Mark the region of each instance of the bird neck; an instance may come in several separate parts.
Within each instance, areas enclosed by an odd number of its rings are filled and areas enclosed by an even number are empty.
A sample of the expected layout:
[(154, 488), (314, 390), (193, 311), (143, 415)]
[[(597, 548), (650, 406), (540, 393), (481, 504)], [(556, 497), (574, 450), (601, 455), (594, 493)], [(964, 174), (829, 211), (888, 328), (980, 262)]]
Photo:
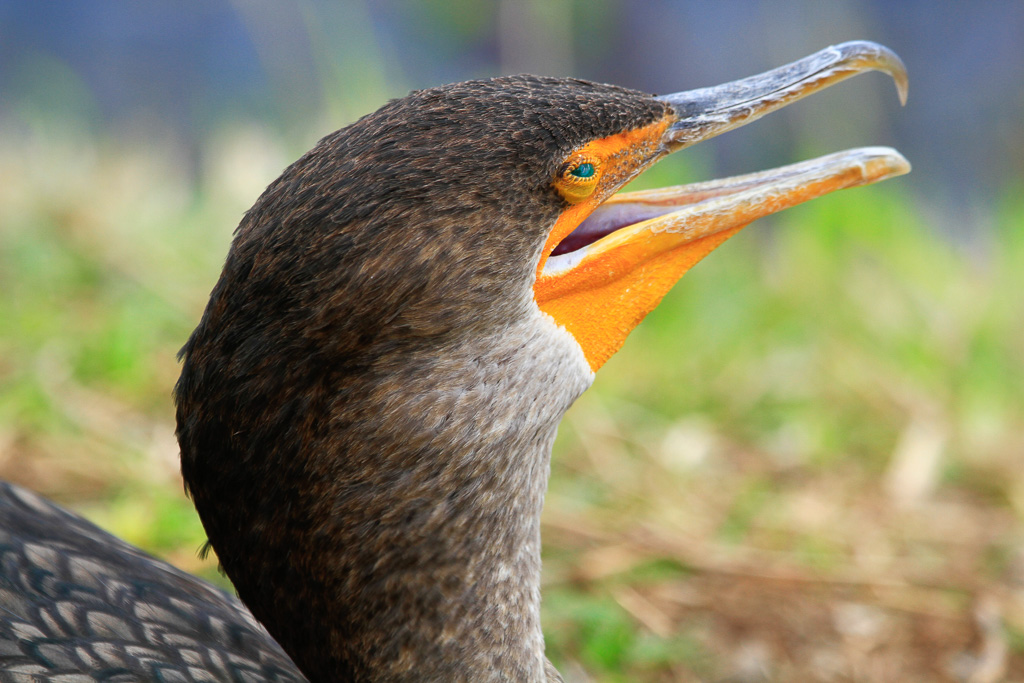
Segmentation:
[[(206, 471), (185, 473), (214, 548), (243, 600), (312, 680), (548, 680), (553, 671), (545, 659), (540, 620), (540, 517), (549, 471), (550, 449), (562, 414), (593, 379), (577, 344), (540, 311), (493, 337), (451, 342), (446, 348), (404, 352), (400, 364), (383, 358), (342, 386), (333, 386), (328, 375), (323, 390), (307, 390), (300, 406), (310, 414), (297, 416), (294, 401), (277, 414), (308, 429), (263, 428), (262, 435), (278, 434), (280, 442), (260, 438), (247, 451), (202, 459)], [(275, 454), (265, 477), (253, 473), (255, 452)], [(244, 481), (257, 482), (242, 496)]]

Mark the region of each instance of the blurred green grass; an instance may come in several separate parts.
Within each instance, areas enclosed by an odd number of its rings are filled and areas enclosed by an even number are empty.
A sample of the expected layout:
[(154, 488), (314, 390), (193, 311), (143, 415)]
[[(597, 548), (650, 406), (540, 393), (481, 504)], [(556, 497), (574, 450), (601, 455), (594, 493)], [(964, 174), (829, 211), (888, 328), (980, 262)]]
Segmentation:
[[(897, 181), (829, 196), (751, 226), (690, 272), (599, 374), (596, 384), (568, 414), (557, 444), (545, 517), (545, 621), (550, 657), (574, 680), (690, 680), (743, 676), (742, 666), (767, 671), (769, 680), (826, 680), (819, 659), (800, 660), (808, 647), (838, 653), (853, 671), (843, 605), (865, 605), (883, 615), (893, 629), (932, 634), (912, 641), (879, 637), (872, 655), (897, 647), (903, 680), (942, 680), (978, 638), (977, 606), (996, 594), (1008, 671), (1020, 671), (1024, 637), (1024, 549), (1020, 525), (1024, 502), (1024, 202), (1016, 191), (994, 211), (990, 243), (956, 247), (929, 231), (926, 210), (902, 195)], [(202, 311), (240, 215), (297, 150), (289, 150), (255, 127), (223, 133), (196, 181), (177, 171), (173, 150), (128, 148), (67, 132), (4, 137), (0, 165), (0, 473), (68, 504), (117, 535), (225, 586), (213, 563), (195, 556), (204, 535), (178, 480), (170, 391), (178, 371), (175, 355)], [(638, 181), (650, 186), (700, 178), (685, 161), (666, 164)], [(801, 635), (792, 623), (826, 623), (820, 632)], [(947, 630), (916, 628), (934, 618)]]

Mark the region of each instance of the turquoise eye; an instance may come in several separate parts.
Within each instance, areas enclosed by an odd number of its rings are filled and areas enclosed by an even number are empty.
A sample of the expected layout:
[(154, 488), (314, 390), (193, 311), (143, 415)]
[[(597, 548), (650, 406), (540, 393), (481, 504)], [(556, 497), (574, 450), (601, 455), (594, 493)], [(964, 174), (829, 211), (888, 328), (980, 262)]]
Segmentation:
[(570, 171), (570, 175), (578, 178), (585, 179), (593, 177), (596, 172), (595, 164), (589, 162), (585, 162), (578, 165)]

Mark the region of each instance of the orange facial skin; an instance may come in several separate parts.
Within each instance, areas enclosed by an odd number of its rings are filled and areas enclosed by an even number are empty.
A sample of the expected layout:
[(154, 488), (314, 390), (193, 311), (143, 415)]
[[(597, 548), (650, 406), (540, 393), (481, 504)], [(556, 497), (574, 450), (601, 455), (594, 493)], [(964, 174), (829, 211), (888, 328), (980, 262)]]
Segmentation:
[[(667, 152), (663, 147), (662, 139), (673, 119), (670, 115), (646, 126), (591, 142), (569, 156), (566, 160), (565, 167), (570, 167), (582, 160), (597, 161), (598, 175), (594, 176), (590, 194), (584, 197), (579, 196), (578, 190), (567, 191), (565, 179), (560, 176), (554, 180), (555, 186), (572, 205), (559, 217), (546, 241), (542, 257), (537, 267), (538, 287), (544, 288), (540, 283), (542, 272), (548, 256), (562, 239), (567, 236), (613, 193)], [(543, 298), (536, 286), (538, 303)]]
[[(539, 307), (570, 332), (580, 345), (591, 368), (594, 373), (620, 348), (629, 334), (659, 303), (677, 281), (694, 265), (744, 226), (740, 225), (658, 254), (650, 254), (650, 245), (638, 244), (622, 253), (586, 265), (562, 276), (545, 277), (538, 280), (535, 295)], [(596, 275), (595, 270), (607, 267), (610, 278)]]
[[(649, 239), (636, 241), (606, 258), (596, 259), (558, 275), (547, 275), (542, 271), (552, 250), (614, 192), (666, 153), (663, 138), (674, 117), (668, 116), (644, 127), (591, 142), (565, 160), (567, 169), (580, 160), (596, 161), (600, 174), (590, 195), (571, 206), (559, 217), (546, 241), (534, 288), (537, 305), (571, 333), (580, 345), (592, 370), (596, 371), (620, 348), (628, 335), (659, 302), (685, 272), (742, 226), (682, 245), (666, 245), (661, 249)], [(563, 177), (555, 179), (555, 187), (562, 191)], [(573, 202), (572, 197), (563, 190), (563, 195)]]
[[(602, 171), (591, 194), (562, 213), (549, 235), (533, 291), (539, 308), (572, 334), (579, 344), (592, 370), (597, 371), (622, 345), (628, 335), (659, 302), (684, 273), (723, 242), (755, 219), (843, 188), (867, 184), (908, 172), (910, 164), (890, 148), (860, 148), (764, 172), (692, 185), (621, 194), (603, 199), (666, 152), (659, 139), (662, 123), (592, 142), (578, 153), (598, 160), (597, 167)], [(581, 248), (552, 267), (551, 250), (602, 204), (639, 204), (665, 211), (662, 215), (625, 226)], [(554, 181), (556, 188), (565, 179), (561, 176)], [(576, 157), (566, 159), (570, 169)]]

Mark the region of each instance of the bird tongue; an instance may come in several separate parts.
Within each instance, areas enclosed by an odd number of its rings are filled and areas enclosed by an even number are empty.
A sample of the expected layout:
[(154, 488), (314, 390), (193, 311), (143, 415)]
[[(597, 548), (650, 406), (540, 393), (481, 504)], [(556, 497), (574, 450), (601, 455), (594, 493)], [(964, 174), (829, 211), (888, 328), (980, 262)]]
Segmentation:
[(604, 204), (596, 210), (555, 247), (551, 255), (556, 256), (578, 250), (621, 228), (672, 212), (679, 208), (679, 204), (659, 205), (655, 203), (631, 202), (627, 201)]

